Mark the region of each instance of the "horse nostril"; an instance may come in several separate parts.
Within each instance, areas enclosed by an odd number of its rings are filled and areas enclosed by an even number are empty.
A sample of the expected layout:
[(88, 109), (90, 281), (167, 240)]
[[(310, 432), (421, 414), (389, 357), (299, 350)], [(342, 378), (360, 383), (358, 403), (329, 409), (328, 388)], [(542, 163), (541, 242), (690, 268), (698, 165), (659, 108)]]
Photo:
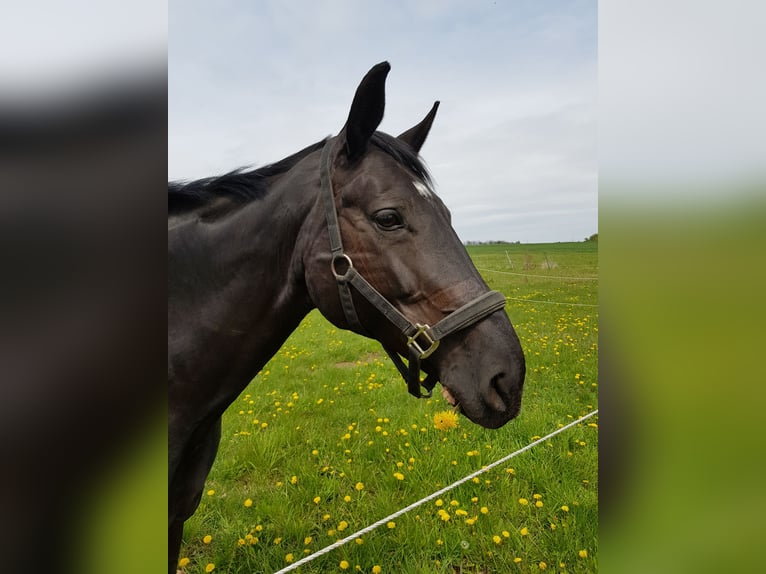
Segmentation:
[(502, 371), (491, 378), (489, 386), (488, 399), (487, 401), (490, 406), (497, 411), (502, 412), (506, 410), (507, 394), (503, 389), (501, 382), (505, 375)]

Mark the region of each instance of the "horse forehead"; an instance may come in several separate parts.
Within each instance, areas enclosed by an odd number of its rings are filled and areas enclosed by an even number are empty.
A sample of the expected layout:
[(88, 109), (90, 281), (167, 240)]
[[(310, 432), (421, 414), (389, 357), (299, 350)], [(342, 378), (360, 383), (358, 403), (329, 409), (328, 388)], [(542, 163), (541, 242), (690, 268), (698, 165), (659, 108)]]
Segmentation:
[(428, 199), (432, 199), (434, 195), (433, 191), (427, 183), (420, 180), (416, 178), (412, 178), (412, 183), (417, 193), (422, 197)]

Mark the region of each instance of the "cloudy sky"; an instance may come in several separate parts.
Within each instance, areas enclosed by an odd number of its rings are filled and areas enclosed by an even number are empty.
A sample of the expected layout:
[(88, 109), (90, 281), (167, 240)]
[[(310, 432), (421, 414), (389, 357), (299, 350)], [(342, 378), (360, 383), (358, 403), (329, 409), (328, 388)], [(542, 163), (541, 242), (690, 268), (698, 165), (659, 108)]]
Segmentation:
[(380, 130), (396, 135), (420, 121), (435, 100), (442, 102), (429, 139), (421, 151), (435, 178), (437, 191), (453, 213), (453, 223), (462, 240), (501, 240), (529, 242), (578, 241), (597, 231), (597, 2), (450, 2), (441, 0), (358, 2), (348, 0), (304, 2), (232, 0), (214, 1), (169, 1), (169, 95), (168, 178), (189, 179), (217, 174), (242, 166), (257, 166), (276, 161), (326, 136), (337, 133), (345, 122), (356, 85), (371, 66), (386, 59), (393, 65), (387, 81), (387, 108)]

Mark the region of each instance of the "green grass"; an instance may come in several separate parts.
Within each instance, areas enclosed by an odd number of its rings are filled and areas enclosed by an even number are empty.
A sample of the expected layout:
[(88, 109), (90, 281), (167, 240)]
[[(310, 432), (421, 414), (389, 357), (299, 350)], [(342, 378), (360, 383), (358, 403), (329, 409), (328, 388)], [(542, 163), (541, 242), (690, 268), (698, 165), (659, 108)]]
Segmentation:
[[(377, 343), (335, 328), (313, 311), (225, 415), (221, 447), (198, 512), (187, 522), (181, 556), (189, 558), (185, 572), (205, 572), (206, 564), (215, 564), (215, 572), (273, 572), (307, 555), (477, 470), (597, 407), (598, 308), (548, 304), (527, 300), (596, 305), (598, 282), (555, 277), (594, 277), (598, 274), (597, 243), (474, 246), (468, 249), (490, 286), (511, 298), (506, 308), (521, 340), (528, 361), (522, 415), (498, 431), (483, 429), (462, 418), (455, 430), (434, 429), (433, 415), (449, 408), (444, 399), (415, 400)], [(300, 568), (299, 572), (341, 572), (341, 561), (348, 562), (348, 572), (371, 572), (376, 564), (385, 572), (429, 573), (434, 572), (538, 572), (543, 561), (549, 571), (597, 572), (598, 545), (597, 416), (453, 490), (443, 497), (441, 508), (433, 501), (397, 519), (394, 528), (383, 527)], [(449, 511), (449, 521), (440, 518), (439, 509)]]

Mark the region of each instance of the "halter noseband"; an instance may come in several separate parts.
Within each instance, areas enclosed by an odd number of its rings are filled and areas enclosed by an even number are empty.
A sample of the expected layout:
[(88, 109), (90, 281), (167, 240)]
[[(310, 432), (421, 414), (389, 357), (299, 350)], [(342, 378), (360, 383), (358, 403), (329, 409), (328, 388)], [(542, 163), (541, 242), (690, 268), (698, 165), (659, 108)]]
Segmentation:
[[(407, 338), (408, 362), (406, 366), (399, 353), (383, 345), (407, 384), (409, 393), (418, 398), (429, 398), (437, 381), (434, 375), (429, 373), (424, 381), (420, 379), (420, 361), (434, 353), (443, 338), (476, 323), (504, 307), (506, 302), (504, 295), (496, 291), (488, 291), (452, 312), (433, 326), (411, 322), (357, 272), (349, 255), (344, 252), (339, 227), (330, 173), (331, 142), (327, 141), (323, 150), (320, 161), (321, 192), (324, 198), (331, 251), (331, 270), (338, 284), (340, 299), (346, 319), (350, 326), (367, 333), (360, 321), (352, 299), (351, 285), (394, 325)], [(421, 393), (421, 386), (426, 390), (426, 394)]]

